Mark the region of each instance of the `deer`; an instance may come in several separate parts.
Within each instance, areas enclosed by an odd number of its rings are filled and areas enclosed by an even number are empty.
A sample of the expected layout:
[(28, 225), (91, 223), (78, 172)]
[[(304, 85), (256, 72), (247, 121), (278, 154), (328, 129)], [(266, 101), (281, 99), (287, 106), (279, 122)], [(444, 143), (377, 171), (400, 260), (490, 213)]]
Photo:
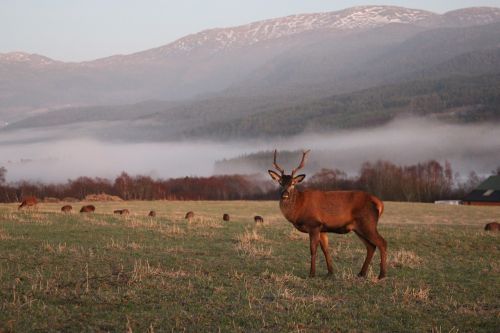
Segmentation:
[(157, 211), (151, 210), (148, 215), (148, 217), (156, 217), (156, 212)]
[(36, 198), (37, 197), (25, 197), (21, 203), (18, 207), (18, 211), (19, 210), (25, 207), (28, 208), (32, 207), (36, 208), (38, 202)]
[(226, 222), (230, 221), (230, 215), (226, 213), (224, 213), (223, 216), (223, 221), (227, 221)]
[(375, 196), (363, 191), (336, 191), (302, 190), (296, 189), (296, 185), (302, 182), (306, 178), (305, 174), (296, 175), (298, 171), (304, 167), (309, 150), (303, 152), (299, 166), (293, 169), (290, 174), (285, 174), (285, 170), (277, 163), (277, 150), (275, 150), (273, 166), (279, 173), (272, 170), (267, 170), (273, 180), (280, 184), (280, 209), (285, 218), (299, 231), (309, 234), (311, 259), (309, 276), (314, 278), (316, 271), (316, 256), (318, 243), (324, 255), (329, 275), (333, 274), (332, 258), (329, 252), (328, 243), (328, 233), (346, 234), (353, 231), (366, 246), (367, 254), (358, 277), (366, 277), (368, 269), (376, 249), (379, 248), (381, 260), (380, 265), (379, 280), (386, 277), (387, 265), (387, 242), (377, 231), (378, 221), (384, 210), (383, 202)]
[(61, 207), (61, 212), (66, 213), (70, 213), (72, 210), (72, 206), (70, 205), (63, 205), (65, 206)]
[(194, 217), (194, 212), (192, 211), (190, 211), (186, 213), (185, 218), (186, 219), (190, 222)]
[(264, 223), (264, 221), (262, 217), (257, 215), (255, 216), (254, 217), (254, 222), (257, 223)]
[(484, 230), (487, 231), (496, 231), (496, 232), (500, 231), (500, 224), (497, 222), (486, 223)]
[(82, 206), (81, 211), (80, 209), (80, 213), (88, 213), (95, 212), (95, 206), (91, 205), (85, 205), (87, 206)]
[(114, 214), (125, 215), (127, 215), (131, 212), (127, 209), (120, 209), (118, 210), (114, 210)]

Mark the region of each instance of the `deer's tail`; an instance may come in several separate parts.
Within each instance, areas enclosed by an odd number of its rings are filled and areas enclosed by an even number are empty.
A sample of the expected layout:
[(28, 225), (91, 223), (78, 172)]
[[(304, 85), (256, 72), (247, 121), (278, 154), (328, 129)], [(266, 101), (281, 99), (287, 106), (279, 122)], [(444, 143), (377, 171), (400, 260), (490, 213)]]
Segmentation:
[(371, 200), (375, 206), (376, 209), (378, 213), (378, 218), (380, 218), (381, 217), (384, 210), (384, 205), (382, 201), (378, 198), (377, 197), (372, 195), (371, 198)]

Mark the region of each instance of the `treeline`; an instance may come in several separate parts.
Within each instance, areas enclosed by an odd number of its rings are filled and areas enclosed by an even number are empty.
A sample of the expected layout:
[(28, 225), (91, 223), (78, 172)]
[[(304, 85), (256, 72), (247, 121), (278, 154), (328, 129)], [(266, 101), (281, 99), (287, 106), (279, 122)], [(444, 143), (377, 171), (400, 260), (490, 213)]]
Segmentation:
[(426, 162), (407, 166), (400, 166), (387, 161), (378, 161), (374, 163), (366, 162), (362, 165), (359, 175), (354, 177), (348, 177), (346, 173), (340, 170), (323, 169), (319, 172), (313, 175), (307, 183), (307, 187), (324, 190), (362, 190), (372, 193), (385, 200), (394, 201), (427, 202), (433, 202), (437, 200), (460, 200), (469, 192), (482, 181), (473, 171), (465, 181), (458, 181), (458, 175), (454, 174), (451, 165), (447, 162), (443, 165), (434, 160)]
[[(0, 202), (19, 202), (24, 196), (35, 196), (41, 199), (48, 198), (56, 198), (60, 200), (74, 199), (83, 200), (87, 195), (104, 193), (120, 197), (125, 200), (270, 200), (279, 198), (278, 186), (266, 177), (259, 176), (227, 175), (207, 177), (189, 177), (170, 179), (155, 179), (144, 175), (132, 176), (124, 172), (113, 180), (102, 178), (82, 177), (59, 184), (34, 183), (26, 181), (10, 184), (5, 183), (5, 169), (0, 167)], [(367, 162), (363, 164), (358, 175), (349, 177), (343, 170), (323, 169), (309, 177), (300, 187), (324, 190), (363, 190), (374, 194), (384, 200), (399, 201), (432, 202), (436, 200), (453, 199), (460, 199), (477, 185), (481, 180), (475, 173), (471, 173), (466, 181), (459, 182), (449, 163), (442, 164), (433, 160), (413, 165), (401, 166), (387, 161)], [(500, 174), (500, 168), (494, 172)]]
[(257, 200), (269, 198), (268, 193), (272, 184), (266, 181), (257, 181), (251, 177), (239, 175), (230, 175), (206, 177), (188, 177), (164, 180), (142, 175), (131, 176), (124, 172), (113, 180), (102, 178), (80, 177), (73, 180), (69, 180), (65, 183), (55, 184), (36, 183), (25, 181), (10, 184), (0, 183), (0, 202), (18, 202), (25, 196), (35, 196), (40, 199), (49, 198), (56, 198), (60, 200), (83, 200), (87, 195), (104, 193), (119, 197), (126, 200)]

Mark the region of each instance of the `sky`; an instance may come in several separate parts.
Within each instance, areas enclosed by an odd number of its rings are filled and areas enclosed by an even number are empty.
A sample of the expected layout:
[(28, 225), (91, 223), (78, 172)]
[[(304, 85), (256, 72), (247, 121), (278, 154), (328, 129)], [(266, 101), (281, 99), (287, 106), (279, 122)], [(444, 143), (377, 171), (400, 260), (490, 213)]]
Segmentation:
[(210, 28), (235, 26), (259, 20), (284, 16), (293, 14), (332, 11), (360, 5), (382, 4), (422, 9), (440, 13), (460, 8), (476, 6), (485, 6), (500, 7), (500, 0), (380, 0), (373, 2), (365, 0), (178, 0), (0, 0), (0, 53), (19, 51), (44, 55), (57, 60), (68, 61), (78, 61), (91, 60), (117, 54), (128, 54), (164, 45), (186, 35)]

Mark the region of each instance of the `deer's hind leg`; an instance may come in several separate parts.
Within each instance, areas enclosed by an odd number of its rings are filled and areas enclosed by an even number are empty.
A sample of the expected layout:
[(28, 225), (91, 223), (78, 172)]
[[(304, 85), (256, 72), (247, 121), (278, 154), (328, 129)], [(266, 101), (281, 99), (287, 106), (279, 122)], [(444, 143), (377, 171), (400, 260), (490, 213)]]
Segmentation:
[[(360, 237), (365, 240), (373, 246), (373, 253), (375, 251), (375, 247), (379, 249), (380, 253), (381, 260), (380, 267), (380, 271), (378, 279), (382, 279), (386, 277), (387, 265), (386, 263), (387, 259), (387, 243), (385, 239), (378, 233), (376, 226), (376, 218), (366, 217), (359, 221), (355, 230)], [(367, 260), (369, 251), (367, 246)]]
[(365, 277), (367, 273), (368, 268), (371, 262), (376, 249), (376, 247), (357, 232), (355, 232), (358, 237), (362, 240), (365, 245), (367, 250), (367, 254), (364, 262), (360, 272), (358, 273), (358, 277)]

